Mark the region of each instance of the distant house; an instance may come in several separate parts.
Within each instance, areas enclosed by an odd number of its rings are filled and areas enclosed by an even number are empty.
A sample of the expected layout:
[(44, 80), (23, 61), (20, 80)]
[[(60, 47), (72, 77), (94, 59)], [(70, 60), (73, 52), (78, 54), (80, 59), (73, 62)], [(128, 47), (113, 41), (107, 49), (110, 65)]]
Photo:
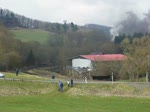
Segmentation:
[(75, 68), (79, 68), (77, 67), (83, 68), (87, 68), (92, 69), (93, 68), (92, 63), (93, 62), (100, 61), (104, 61), (102, 62), (107, 61), (117, 61), (124, 60), (126, 56), (122, 54), (93, 54), (89, 55), (80, 55), (76, 57), (72, 58), (72, 67)]
[[(81, 55), (71, 58), (72, 66), (71, 68), (79, 73), (83, 73), (82, 74), (86, 73), (90, 75), (90, 73), (91, 72), (87, 73), (89, 71), (93, 71), (93, 62), (108, 62), (117, 61), (121, 61), (126, 59), (126, 56), (122, 54), (104, 54), (100, 53), (102, 54), (95, 54), (85, 55)], [(88, 76), (88, 77), (94, 80), (110, 80), (110, 75), (106, 74), (107, 75), (94, 74), (90, 76)]]

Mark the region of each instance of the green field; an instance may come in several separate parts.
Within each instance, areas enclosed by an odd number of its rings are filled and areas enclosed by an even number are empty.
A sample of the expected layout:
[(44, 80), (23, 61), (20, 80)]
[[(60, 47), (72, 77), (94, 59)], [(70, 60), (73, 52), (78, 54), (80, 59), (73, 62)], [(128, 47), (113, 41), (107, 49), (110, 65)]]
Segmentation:
[(91, 96), (71, 96), (64, 93), (58, 93), (58, 92), (54, 94), (52, 93), (44, 95), (28, 96), (17, 96), (9, 97), (11, 96), (4, 97), (0, 97), (0, 108), (1, 112), (149, 112), (150, 110), (150, 106), (149, 108), (150, 103), (150, 99), (142, 98), (135, 98), (115, 97), (111, 97)]
[(50, 32), (37, 29), (18, 29), (14, 30), (9, 30), (14, 34), (14, 38), (18, 39), (25, 42), (32, 41), (37, 41), (41, 43), (45, 43), (50, 36), (51, 33)]
[[(6, 75), (6, 78), (22, 79), (20, 80), (14, 80), (0, 79), (0, 111), (3, 112), (149, 112), (150, 110), (150, 94), (149, 96), (150, 91), (150, 87), (147, 85), (148, 86), (142, 85), (134, 86), (126, 84), (104, 84), (100, 83), (88, 84), (83, 83), (81, 84), (74, 84), (74, 87), (68, 88), (67, 85), (66, 81), (62, 80), (64, 81), (64, 92), (59, 92), (57, 82), (52, 82), (47, 78), (37, 77), (37, 76), (20, 73), (18, 77), (13, 73), (9, 72), (2, 72)], [(36, 82), (33, 80), (41, 80), (41, 82)], [(45, 80), (49, 80), (48, 82), (44, 82)]]

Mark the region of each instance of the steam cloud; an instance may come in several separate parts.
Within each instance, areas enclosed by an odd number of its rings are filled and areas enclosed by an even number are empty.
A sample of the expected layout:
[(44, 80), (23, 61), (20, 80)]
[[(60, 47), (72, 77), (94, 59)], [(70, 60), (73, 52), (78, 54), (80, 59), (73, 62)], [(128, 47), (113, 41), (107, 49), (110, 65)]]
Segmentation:
[(145, 33), (143, 34), (148, 33), (150, 33), (150, 11), (149, 9), (148, 13), (143, 14), (144, 16), (145, 17), (141, 19), (141, 18), (137, 16), (134, 12), (131, 11), (126, 13), (127, 15), (125, 19), (120, 21), (120, 22), (117, 23), (115, 27), (111, 30), (111, 32), (114, 36), (120, 34), (132, 35), (136, 32), (137, 33)]

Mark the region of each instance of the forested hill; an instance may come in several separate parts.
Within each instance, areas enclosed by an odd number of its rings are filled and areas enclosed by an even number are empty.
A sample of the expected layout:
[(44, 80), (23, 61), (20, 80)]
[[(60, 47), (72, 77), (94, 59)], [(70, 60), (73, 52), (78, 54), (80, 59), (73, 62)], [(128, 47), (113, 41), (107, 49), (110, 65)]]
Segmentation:
[[(65, 20), (63, 24), (57, 23), (44, 22), (42, 21), (36, 20), (19, 15), (12, 12), (8, 10), (2, 9), (0, 9), (0, 65), (0, 70), (13, 70), (17, 68), (30, 67), (46, 65), (60, 66), (61, 72), (63, 71), (63, 67), (68, 65), (69, 64), (68, 59), (71, 57), (82, 54), (89, 54), (93, 52), (115, 53), (116, 52), (116, 48), (114, 43), (112, 42), (109, 34), (101, 30), (94, 30), (88, 29), (83, 26), (79, 26), (73, 23), (74, 22), (68, 23)], [(43, 42), (38, 42), (41, 40)]]
[(20, 27), (22, 28), (37, 29), (41, 29), (47, 31), (59, 33), (68, 31), (69, 30), (74, 31), (74, 32), (78, 30), (78, 26), (72, 22), (67, 24), (67, 20), (66, 22), (64, 19), (63, 24), (59, 23), (55, 23), (47, 22), (42, 21), (29, 18), (22, 15), (15, 14), (15, 13), (6, 9), (1, 9), (0, 7), (0, 23), (1, 23), (8, 28)]
[(111, 27), (102, 25), (94, 24), (87, 24), (84, 26), (86, 29), (90, 29), (101, 30), (107, 33), (110, 33)]
[(85, 30), (99, 30), (104, 32), (108, 34), (110, 33), (110, 31), (111, 27), (102, 25), (92, 24), (87, 24), (81, 27), (77, 25), (72, 22), (68, 24), (66, 20), (62, 21), (62, 23), (54, 23), (42, 21), (29, 18), (22, 15), (16, 14), (13, 12), (6, 9), (4, 9), (0, 8), (0, 23), (2, 23), (5, 27), (10, 28), (14, 28), (18, 27), (23, 28), (36, 29), (40, 29), (51, 32), (58, 33), (65, 33), (63, 32), (71, 31), (75, 32), (81, 28)]

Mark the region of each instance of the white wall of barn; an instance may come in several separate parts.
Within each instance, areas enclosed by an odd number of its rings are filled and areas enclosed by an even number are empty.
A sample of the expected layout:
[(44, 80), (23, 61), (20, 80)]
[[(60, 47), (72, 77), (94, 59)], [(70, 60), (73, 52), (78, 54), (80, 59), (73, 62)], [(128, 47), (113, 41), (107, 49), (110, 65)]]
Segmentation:
[(81, 67), (81, 68), (85, 67), (86, 68), (87, 67), (92, 68), (92, 64), (91, 60), (86, 59), (82, 59), (78, 58), (77, 59), (73, 59), (72, 62), (72, 67), (76, 68), (77, 67)]

